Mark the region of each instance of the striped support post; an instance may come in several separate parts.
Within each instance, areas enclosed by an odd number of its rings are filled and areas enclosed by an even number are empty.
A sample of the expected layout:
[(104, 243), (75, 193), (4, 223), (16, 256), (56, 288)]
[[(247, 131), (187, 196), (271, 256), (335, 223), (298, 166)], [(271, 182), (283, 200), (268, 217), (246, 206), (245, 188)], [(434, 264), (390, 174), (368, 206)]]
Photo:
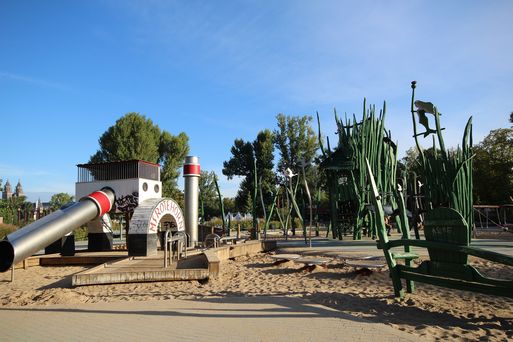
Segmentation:
[(189, 234), (191, 240), (190, 242), (193, 247), (198, 243), (198, 193), (199, 185), (198, 185), (200, 174), (200, 169), (199, 158), (195, 156), (187, 156), (185, 160), (184, 169), (185, 187), (184, 191), (185, 195), (185, 208), (184, 213), (186, 234)]

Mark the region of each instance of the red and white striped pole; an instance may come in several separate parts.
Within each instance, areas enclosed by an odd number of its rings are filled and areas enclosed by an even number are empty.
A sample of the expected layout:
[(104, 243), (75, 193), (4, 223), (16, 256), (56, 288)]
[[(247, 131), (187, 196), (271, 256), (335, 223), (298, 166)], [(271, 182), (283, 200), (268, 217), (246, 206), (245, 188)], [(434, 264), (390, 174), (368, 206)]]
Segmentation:
[(200, 169), (199, 158), (195, 156), (187, 156), (185, 159), (184, 169), (185, 187), (184, 191), (185, 201), (185, 205), (184, 216), (186, 233), (189, 234), (191, 246), (195, 246), (198, 242), (198, 196)]

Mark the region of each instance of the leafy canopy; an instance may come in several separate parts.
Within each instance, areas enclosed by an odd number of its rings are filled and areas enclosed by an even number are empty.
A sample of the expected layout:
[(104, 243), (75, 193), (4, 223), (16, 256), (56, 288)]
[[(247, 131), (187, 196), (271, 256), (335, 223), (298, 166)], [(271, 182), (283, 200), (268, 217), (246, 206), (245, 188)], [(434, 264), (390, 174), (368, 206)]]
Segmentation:
[(277, 119), (278, 129), (274, 131), (275, 144), (280, 153), (280, 159), (278, 163), (278, 169), (282, 171), (288, 168), (297, 173), (301, 168), (301, 163), (305, 162), (306, 165), (310, 165), (315, 158), (318, 147), (318, 140), (316, 135), (311, 126), (312, 117), (307, 115), (303, 116), (287, 116), (283, 114), (277, 114)]
[(509, 203), (511, 194), (513, 194), (513, 128), (509, 129), (500, 129), (492, 130), (485, 139), (474, 148), (474, 195), (477, 203), (488, 204), (500, 204)]
[(72, 202), (74, 197), (66, 193), (58, 193), (53, 195), (52, 194), (49, 205), (52, 210), (57, 210), (59, 209), (66, 204), (70, 202)]
[(126, 114), (118, 120), (102, 134), (99, 140), (100, 149), (89, 159), (91, 163), (107, 162), (137, 159), (161, 164), (161, 178), (163, 186), (163, 195), (175, 198), (182, 197), (176, 183), (178, 177), (185, 158), (189, 151), (188, 136), (183, 132), (175, 136), (166, 131), (163, 131), (148, 118), (141, 114), (132, 112)]
[[(231, 149), (232, 157), (223, 163), (223, 174), (230, 179), (236, 176), (244, 177), (240, 184), (239, 190), (235, 199), (235, 205), (238, 211), (249, 211), (252, 205), (252, 193), (255, 185), (254, 176), (254, 160), (256, 160), (257, 170), (257, 180), (261, 184), (264, 201), (266, 205), (270, 204), (272, 196), (271, 192), (274, 187), (275, 182), (275, 178), (273, 170), (274, 166), (274, 156), (273, 133), (267, 129), (259, 132), (254, 142), (247, 142), (241, 139), (236, 139)], [(259, 203), (259, 210), (261, 210)]]
[(203, 220), (207, 221), (214, 216), (220, 216), (220, 208), (219, 204), (218, 197), (214, 181), (216, 174), (212, 171), (201, 170), (201, 176), (199, 179), (200, 205), (200, 213), (203, 212)]

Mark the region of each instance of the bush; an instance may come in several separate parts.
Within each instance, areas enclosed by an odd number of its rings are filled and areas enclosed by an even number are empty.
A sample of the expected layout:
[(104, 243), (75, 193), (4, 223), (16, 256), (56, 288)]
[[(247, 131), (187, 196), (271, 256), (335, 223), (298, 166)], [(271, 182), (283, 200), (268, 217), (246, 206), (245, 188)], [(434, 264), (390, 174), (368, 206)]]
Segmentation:
[(87, 240), (88, 235), (87, 226), (88, 225), (85, 225), (75, 229), (73, 232), (75, 239), (75, 241), (80, 241)]
[(0, 224), (0, 239), (2, 239), (7, 235), (17, 230), (17, 227), (15, 225), (9, 224)]

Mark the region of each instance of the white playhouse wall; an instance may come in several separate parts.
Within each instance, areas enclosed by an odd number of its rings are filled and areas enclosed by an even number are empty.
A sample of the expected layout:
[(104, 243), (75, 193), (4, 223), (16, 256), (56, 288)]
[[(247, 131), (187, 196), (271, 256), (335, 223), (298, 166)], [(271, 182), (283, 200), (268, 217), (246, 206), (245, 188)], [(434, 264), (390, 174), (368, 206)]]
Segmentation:
[(135, 192), (138, 192), (139, 198), (138, 202), (141, 203), (147, 199), (158, 198), (162, 198), (162, 183), (158, 181), (141, 178), (131, 178), (133, 179), (112, 180), (88, 182), (79, 182), (75, 183), (75, 197), (77, 201), (93, 192), (101, 189), (104, 187), (109, 187), (114, 190), (116, 198), (131, 195)]

